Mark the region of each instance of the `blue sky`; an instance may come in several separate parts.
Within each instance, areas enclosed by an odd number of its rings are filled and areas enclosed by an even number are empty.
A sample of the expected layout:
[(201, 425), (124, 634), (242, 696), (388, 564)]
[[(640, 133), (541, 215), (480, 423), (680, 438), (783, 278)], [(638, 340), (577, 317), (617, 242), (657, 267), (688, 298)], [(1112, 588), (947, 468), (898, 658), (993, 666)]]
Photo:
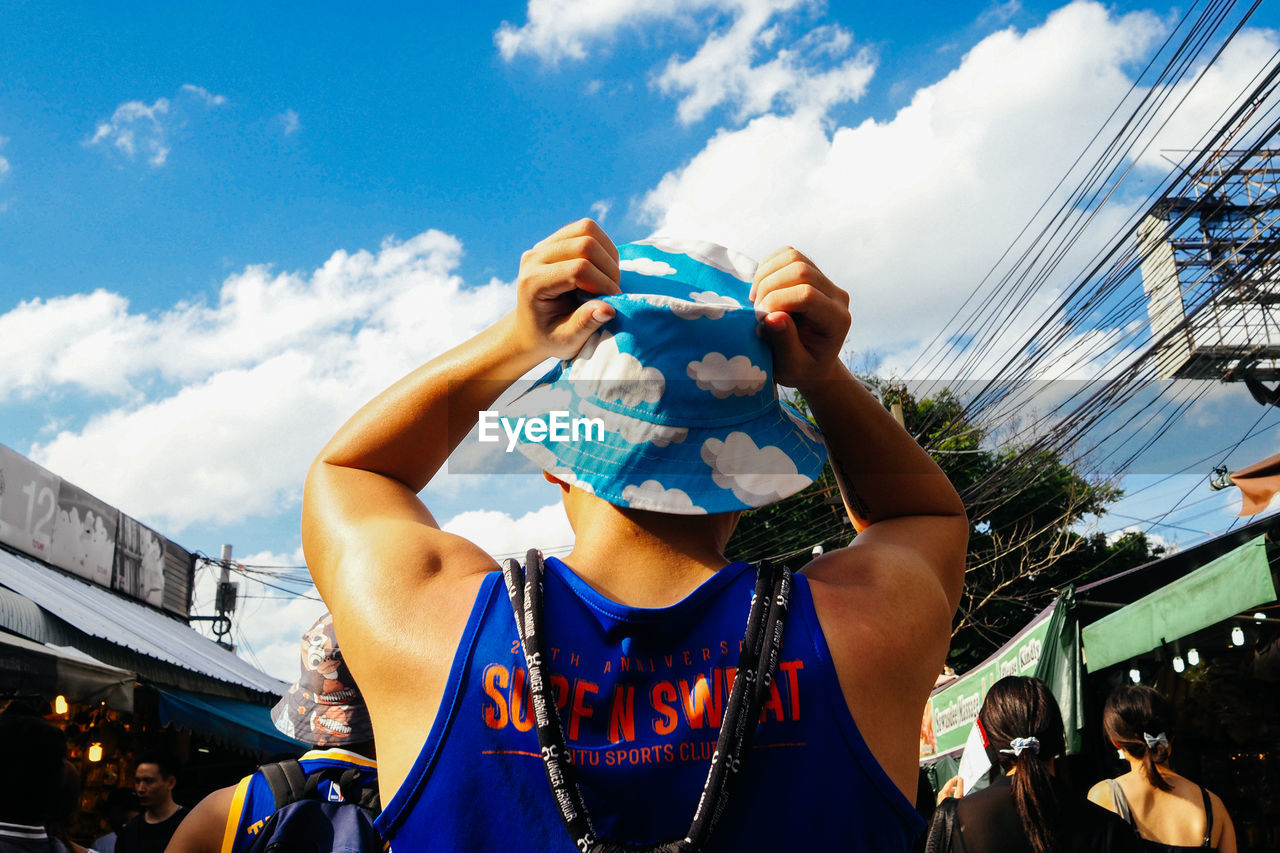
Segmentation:
[[(814, 0), (606, 0), (534, 3), (313, 5), (304, 12), (268, 4), (3, 3), (0, 60), (0, 440), (191, 548), (214, 555), (225, 541), (247, 562), (299, 564), (298, 495), (307, 463), (340, 421), (381, 386), (497, 318), (507, 308), (520, 252), (567, 221), (593, 214), (619, 242), (658, 232), (711, 239), (758, 257), (784, 242), (802, 247), (854, 295), (851, 353), (874, 353), (887, 371), (909, 364), (1017, 233), (1122, 94), (1182, 10), (1144, 3), (825, 3)], [(438, 517), (497, 551), (569, 544), (567, 524), (540, 479), (441, 477), (425, 494)], [(1187, 148), (1279, 44), (1265, 6), (1200, 96), (1190, 99), (1155, 148)], [(265, 667), (285, 677), (314, 603), (251, 599), (242, 611), (238, 633)], [(1237, 498), (1220, 492), (1180, 532), (1225, 530)], [(1237, 468), (1275, 450), (1273, 428), (1231, 456)], [(1162, 508), (1132, 504), (1131, 518), (1152, 519)], [(1156, 179), (1164, 167), (1150, 154), (1139, 166)]]

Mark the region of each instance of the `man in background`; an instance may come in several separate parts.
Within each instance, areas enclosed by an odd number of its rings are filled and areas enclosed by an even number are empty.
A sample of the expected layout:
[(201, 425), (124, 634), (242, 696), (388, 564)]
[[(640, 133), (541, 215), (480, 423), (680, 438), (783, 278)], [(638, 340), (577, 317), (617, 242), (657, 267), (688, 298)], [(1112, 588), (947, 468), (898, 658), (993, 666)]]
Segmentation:
[(163, 752), (146, 753), (140, 758), (135, 773), (135, 789), (143, 811), (121, 830), (116, 846), (117, 853), (163, 853), (171, 838), (186, 814), (182, 807), (173, 800), (173, 792), (177, 782), (178, 767), (175, 759)]

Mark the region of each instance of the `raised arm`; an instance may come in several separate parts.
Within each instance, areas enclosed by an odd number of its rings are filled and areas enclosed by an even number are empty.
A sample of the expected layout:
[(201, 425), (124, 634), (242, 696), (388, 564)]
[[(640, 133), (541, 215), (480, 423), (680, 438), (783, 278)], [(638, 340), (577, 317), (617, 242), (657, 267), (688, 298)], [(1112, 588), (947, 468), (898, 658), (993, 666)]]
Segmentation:
[(909, 795), (915, 790), (919, 722), (924, 702), (945, 659), (952, 620), (963, 582), (968, 523), (962, 501), (940, 468), (839, 360), (840, 351), (850, 326), (849, 297), (804, 256), (789, 247), (768, 257), (758, 266), (752, 296), (773, 346), (778, 381), (800, 390), (822, 430), (848, 514), (859, 532), (852, 546), (824, 554), (806, 568), (823, 632), (830, 647), (844, 693), (865, 740), (892, 778)]
[[(492, 559), (474, 544), (442, 531), (417, 495), (503, 390), (543, 360), (574, 356), (590, 334), (613, 315), (609, 305), (582, 297), (617, 293), (619, 272), (616, 247), (595, 223), (585, 219), (558, 231), (521, 256), (516, 308), (482, 333), (415, 370), (359, 410), (327, 444), (310, 467), (304, 491), (301, 532), (306, 559), (316, 586), (333, 614), (344, 654), (369, 706), (382, 759), (379, 767), (386, 799), (409, 767), (396, 765), (401, 753), (411, 761), (435, 712), (454, 651), (483, 573), (497, 568)], [(404, 738), (418, 741), (394, 750), (383, 749)]]

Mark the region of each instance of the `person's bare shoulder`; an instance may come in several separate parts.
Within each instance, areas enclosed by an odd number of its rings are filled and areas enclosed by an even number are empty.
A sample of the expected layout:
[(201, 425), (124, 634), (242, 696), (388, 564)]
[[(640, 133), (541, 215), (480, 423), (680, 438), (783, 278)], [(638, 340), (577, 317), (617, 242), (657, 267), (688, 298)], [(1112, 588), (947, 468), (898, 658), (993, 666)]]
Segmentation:
[(887, 773), (907, 795), (914, 791), (918, 760), (918, 733), (923, 706), (948, 652), (953, 605), (928, 557), (896, 537), (870, 537), (865, 533), (859, 536), (861, 543), (820, 557), (805, 569), (813, 595), (815, 611), (834, 664), (844, 698), (864, 740)]
[(227, 822), (238, 785), (232, 785), (213, 792), (200, 801), (179, 824), (166, 848), (166, 853), (220, 853)]
[(943, 520), (934, 525), (923, 519), (899, 519), (883, 522), (861, 534), (850, 547), (821, 556), (806, 567), (823, 631), (834, 656), (848, 651), (847, 665), (866, 676), (906, 677), (926, 692), (932, 687), (949, 644), (951, 620), (955, 608), (949, 588), (942, 582), (937, 564), (944, 558), (912, 541), (916, 537), (953, 535), (937, 528), (949, 525), (963, 528), (964, 520)]
[(1108, 784), (1108, 780), (1103, 779), (1097, 782), (1090, 789), (1087, 795), (1089, 801), (1110, 811), (1115, 811), (1113, 798)]

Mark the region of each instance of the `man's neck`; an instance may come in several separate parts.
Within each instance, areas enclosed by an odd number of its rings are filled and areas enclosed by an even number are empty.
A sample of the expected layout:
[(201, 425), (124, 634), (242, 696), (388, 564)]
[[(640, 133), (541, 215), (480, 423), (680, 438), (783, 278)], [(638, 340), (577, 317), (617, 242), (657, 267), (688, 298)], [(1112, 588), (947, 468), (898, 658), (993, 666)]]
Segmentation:
[(577, 540), (573, 551), (563, 559), (579, 576), (607, 598), (630, 606), (643, 607), (662, 607), (671, 605), (681, 600), (726, 564), (725, 558), (718, 553), (692, 554), (676, 546), (624, 535), (612, 538), (593, 536)]
[(170, 818), (181, 808), (176, 802), (171, 799), (165, 804), (147, 809), (144, 813), (144, 820), (148, 823), (160, 823)]
[(637, 511), (624, 511), (596, 497), (571, 490), (566, 494), (565, 508), (575, 532), (574, 550), (564, 559), (582, 579), (611, 600), (635, 607), (662, 607), (676, 603), (727, 564), (722, 551), (736, 521), (736, 516), (683, 516)]

